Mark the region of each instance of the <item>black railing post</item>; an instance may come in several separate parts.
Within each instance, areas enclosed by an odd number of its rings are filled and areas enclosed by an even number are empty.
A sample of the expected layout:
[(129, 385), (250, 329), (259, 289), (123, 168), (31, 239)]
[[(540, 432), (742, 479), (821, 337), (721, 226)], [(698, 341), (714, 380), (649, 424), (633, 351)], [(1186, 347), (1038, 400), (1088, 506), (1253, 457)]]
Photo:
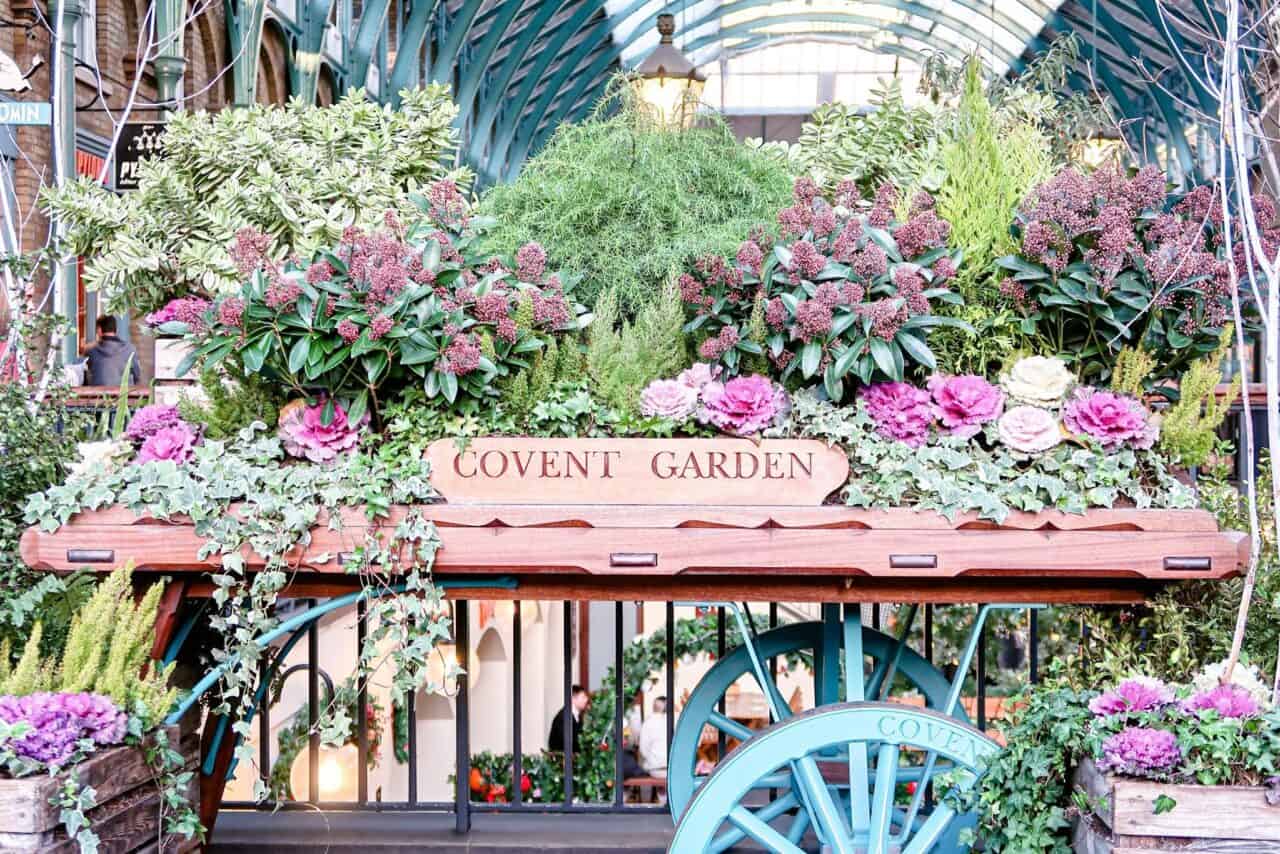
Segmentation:
[[(725, 658), (726, 651), (726, 632), (725, 609), (722, 605), (717, 610), (717, 663)], [(725, 759), (727, 738), (723, 730), (717, 729), (718, 736), (717, 749), (717, 764)], [(718, 699), (717, 708), (721, 715), (726, 714), (726, 701), (723, 695)]]
[[(986, 696), (985, 684), (986, 674), (986, 652), (987, 628), (985, 620), (979, 630), (977, 657), (976, 696), (976, 717), (978, 729), (985, 730), (986, 720), (985, 700)], [(981, 605), (978, 612), (981, 613)]]
[(666, 624), (665, 648), (667, 713), (666, 720), (666, 742), (669, 756), (674, 733), (674, 725), (677, 708), (676, 704), (674, 675), (675, 663), (675, 626), (674, 603), (667, 601), (666, 606), (665, 620)]
[[(319, 758), (320, 738), (318, 730), (319, 704), (318, 672), (319, 666), (319, 654), (318, 621), (312, 620), (308, 626), (308, 655), (307, 670), (308, 692), (308, 798), (313, 804), (319, 800)], [(310, 600), (309, 607), (314, 608), (316, 604), (315, 600)]]
[(566, 599), (563, 604), (563, 709), (561, 713), (565, 718), (561, 723), (564, 736), (564, 801), (567, 806), (573, 802), (573, 750), (578, 722), (573, 719), (572, 710), (573, 628), (572, 623), (572, 603)]
[[(368, 802), (368, 755), (369, 745), (367, 719), (367, 683), (357, 664), (357, 696), (358, 768), (357, 772), (358, 786), (358, 801), (362, 806)], [(367, 602), (362, 599), (357, 602), (357, 663), (361, 660), (367, 632)]]
[(513, 620), (513, 744), (513, 803), (518, 807), (523, 801), (522, 783), (523, 775), (522, 750), (522, 643), (521, 603), (517, 599), (514, 603)]
[(456, 768), (455, 815), (455, 829), (457, 833), (467, 833), (471, 829), (469, 780), (470, 776), (469, 663), (469, 603), (465, 600), (458, 600), (455, 609), (455, 635), (458, 664), (462, 671), (457, 680), (455, 734)]
[(926, 603), (924, 607), (923, 654), (927, 662), (933, 664), (933, 633), (934, 607), (932, 604)]
[(624, 693), (626, 687), (625, 683), (624, 660), (623, 602), (617, 601), (615, 605), (614, 669), (615, 673), (615, 708), (614, 735), (615, 769), (614, 804), (620, 807), (623, 803), (623, 751)]
[(1028, 645), (1029, 679), (1032, 685), (1039, 684), (1039, 638), (1038, 609), (1032, 608), (1029, 615), (1029, 634)]

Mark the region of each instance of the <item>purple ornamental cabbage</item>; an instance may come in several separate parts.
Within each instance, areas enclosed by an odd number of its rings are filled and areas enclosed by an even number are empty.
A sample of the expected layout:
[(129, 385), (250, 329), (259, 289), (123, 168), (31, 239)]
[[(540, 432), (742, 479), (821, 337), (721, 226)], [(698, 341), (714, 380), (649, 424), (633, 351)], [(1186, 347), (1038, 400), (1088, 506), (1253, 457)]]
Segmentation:
[(759, 374), (737, 377), (725, 383), (709, 382), (702, 389), (702, 407), (698, 414), (699, 420), (732, 435), (745, 436), (753, 435), (772, 425), (789, 411), (789, 401), (785, 389)]
[(951, 435), (963, 438), (970, 438), (977, 434), (983, 425), (999, 417), (1004, 406), (1004, 393), (982, 377), (974, 375), (947, 376), (935, 375), (928, 380), (928, 388), (933, 398), (933, 413), (941, 424)]
[(1222, 718), (1246, 718), (1255, 716), (1260, 712), (1259, 704), (1245, 688), (1235, 684), (1218, 685), (1210, 690), (1197, 693), (1183, 703), (1182, 708), (1189, 713), (1196, 713), (1207, 710), (1216, 711)]
[(1102, 747), (1102, 757), (1098, 764), (1100, 771), (1143, 777), (1169, 773), (1179, 765), (1183, 757), (1175, 735), (1168, 731), (1144, 727), (1128, 727), (1107, 738)]
[(136, 442), (143, 441), (161, 429), (178, 425), (182, 420), (177, 407), (172, 405), (152, 404), (136, 410), (129, 422), (125, 432), (127, 437)]
[(180, 465), (190, 462), (194, 457), (194, 450), (200, 439), (197, 429), (183, 420), (173, 425), (158, 429), (144, 441), (135, 460), (135, 464), (168, 460)]
[(89, 693), (36, 693), (20, 697), (9, 695), (0, 696), (0, 719), (9, 724), (26, 723), (31, 727), (26, 733), (9, 741), (7, 746), (20, 758), (57, 768), (73, 758), (79, 742), (86, 738), (101, 746), (118, 744), (126, 734), (126, 715), (106, 696)]
[(1135, 676), (1123, 681), (1114, 689), (1103, 693), (1089, 703), (1090, 710), (1097, 716), (1105, 716), (1123, 713), (1149, 711), (1172, 703), (1174, 698), (1173, 691), (1159, 679), (1149, 677)]
[(1126, 443), (1137, 449), (1150, 449), (1158, 435), (1154, 425), (1149, 423), (1146, 412), (1139, 402), (1129, 397), (1089, 387), (1079, 388), (1063, 408), (1063, 421), (1074, 434), (1091, 436), (1108, 451)]
[(882, 382), (871, 384), (863, 389), (860, 396), (880, 435), (902, 442), (912, 447), (925, 445), (933, 419), (933, 411), (929, 393), (904, 382)]
[(308, 459), (313, 462), (327, 462), (353, 450), (359, 441), (360, 428), (367, 422), (367, 416), (357, 424), (351, 424), (343, 407), (335, 403), (332, 418), (328, 426), (323, 423), (324, 400), (309, 407), (304, 399), (288, 403), (279, 413), (278, 432), (283, 442), (286, 452), (295, 457)]

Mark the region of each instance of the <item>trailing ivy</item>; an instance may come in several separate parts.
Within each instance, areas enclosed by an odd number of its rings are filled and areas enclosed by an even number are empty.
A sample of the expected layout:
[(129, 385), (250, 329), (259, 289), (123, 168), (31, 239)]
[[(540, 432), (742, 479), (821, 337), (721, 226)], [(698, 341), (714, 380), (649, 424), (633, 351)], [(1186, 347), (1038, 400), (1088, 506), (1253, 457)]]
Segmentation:
[[(280, 439), (260, 434), (264, 425), (254, 423), (230, 442), (209, 440), (196, 448), (192, 462), (179, 466), (167, 460), (72, 476), (66, 483), (30, 497), (25, 519), (52, 532), (78, 512), (119, 504), (138, 514), (164, 519), (186, 516), (204, 543), (198, 558), (218, 557), (220, 566), (209, 575), (215, 586), (210, 626), (222, 636), (222, 645), (212, 651), (213, 665), (223, 667), (217, 713), (243, 711), (250, 704), (264, 665), (266, 651), (256, 640), (279, 624), (273, 608), (292, 571), (289, 556), (309, 544), (313, 527), (323, 524), (339, 530), (343, 509), (361, 508), (371, 522), (385, 520), (394, 504), (420, 504), (433, 498), (422, 459), (390, 459), (355, 453), (331, 465), (285, 464)], [(366, 678), (390, 662), (392, 699), (426, 686), (428, 659), (437, 642), (449, 634), (449, 620), (438, 590), (430, 583), (429, 570), (439, 543), (432, 524), (412, 509), (392, 525), (374, 527), (343, 569), (358, 576), (369, 598), (370, 633), (361, 654), (359, 678)], [(332, 703), (317, 727), (326, 743), (341, 743), (352, 725), (343, 707)], [(246, 738), (236, 752), (239, 760), (254, 763), (254, 754)], [(259, 570), (249, 574), (246, 555), (254, 552), (265, 561)], [(256, 796), (268, 794), (258, 775)], [(238, 734), (249, 735), (244, 721), (236, 724)]]

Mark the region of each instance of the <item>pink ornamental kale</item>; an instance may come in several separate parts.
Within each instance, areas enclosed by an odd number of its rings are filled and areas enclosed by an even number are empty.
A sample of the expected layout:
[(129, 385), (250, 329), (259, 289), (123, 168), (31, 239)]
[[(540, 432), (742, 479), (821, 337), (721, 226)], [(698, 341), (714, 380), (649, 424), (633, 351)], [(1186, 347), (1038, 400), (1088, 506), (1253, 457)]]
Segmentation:
[(1004, 392), (980, 376), (966, 375), (947, 377), (935, 375), (928, 381), (928, 388), (933, 398), (933, 413), (942, 425), (954, 436), (969, 438), (977, 434), (985, 423), (995, 420), (1001, 413), (1004, 402)]
[(678, 379), (660, 379), (652, 381), (640, 394), (640, 411), (644, 416), (664, 418), (679, 422), (688, 419), (696, 411), (699, 394), (698, 389), (686, 384)]
[(199, 441), (199, 434), (193, 426), (185, 422), (180, 421), (174, 425), (158, 429), (144, 441), (135, 460), (136, 464), (168, 460), (180, 465), (190, 462), (194, 457), (194, 450)]
[(326, 425), (323, 418), (326, 401), (321, 401), (309, 407), (305, 400), (296, 400), (286, 405), (280, 412), (278, 422), (278, 432), (283, 442), (286, 452), (295, 457), (308, 459), (313, 462), (328, 462), (354, 449), (358, 443), (360, 428), (367, 422), (367, 416), (355, 425), (350, 422), (344, 409), (335, 402), (330, 423)]
[(182, 422), (177, 406), (160, 404), (152, 404), (141, 408), (135, 411), (127, 426), (125, 433), (128, 438), (134, 441), (142, 441), (164, 428), (175, 426)]
[(1245, 688), (1234, 684), (1218, 685), (1211, 690), (1197, 693), (1181, 704), (1185, 712), (1194, 713), (1209, 710), (1216, 711), (1222, 718), (1244, 718), (1256, 716), (1260, 711), (1258, 703)]
[(997, 421), (997, 433), (1000, 440), (1011, 449), (1023, 453), (1030, 454), (1043, 452), (1059, 444), (1062, 438), (1059, 424), (1049, 411), (1033, 406), (1025, 405), (1011, 408)]
[(912, 447), (921, 447), (927, 440), (933, 417), (929, 393), (903, 382), (885, 382), (869, 385), (861, 391), (861, 398), (880, 435), (902, 442)]
[(1138, 401), (1122, 395), (1089, 387), (1081, 387), (1067, 403), (1063, 411), (1064, 424), (1074, 433), (1091, 437), (1109, 451), (1127, 443), (1135, 448), (1146, 449), (1151, 447), (1157, 435), (1154, 425), (1149, 424), (1146, 412)]
[(114, 745), (124, 738), (126, 731), (126, 715), (106, 696), (88, 693), (36, 693), (20, 697), (9, 695), (0, 696), (0, 719), (9, 724), (27, 723), (30, 728), (22, 735), (9, 741), (6, 746), (20, 758), (57, 768), (74, 758), (80, 741), (88, 738), (96, 745)]
[(1102, 748), (1102, 757), (1098, 764), (1099, 770), (1134, 776), (1151, 776), (1170, 773), (1182, 760), (1182, 752), (1174, 734), (1164, 730), (1142, 727), (1128, 727), (1106, 739)]
[(709, 423), (726, 433), (742, 436), (753, 435), (770, 426), (785, 415), (789, 408), (789, 401), (785, 391), (765, 377), (757, 374), (735, 378), (726, 383), (710, 382), (702, 388), (703, 405), (697, 416), (704, 423)]
[(676, 378), (682, 383), (699, 391), (709, 383), (717, 379), (721, 372), (720, 367), (704, 362), (697, 362), (680, 373)]
[(1104, 716), (1124, 713), (1150, 711), (1172, 703), (1174, 698), (1172, 690), (1159, 679), (1137, 676), (1124, 680), (1114, 689), (1101, 694), (1090, 702), (1089, 708), (1095, 715)]

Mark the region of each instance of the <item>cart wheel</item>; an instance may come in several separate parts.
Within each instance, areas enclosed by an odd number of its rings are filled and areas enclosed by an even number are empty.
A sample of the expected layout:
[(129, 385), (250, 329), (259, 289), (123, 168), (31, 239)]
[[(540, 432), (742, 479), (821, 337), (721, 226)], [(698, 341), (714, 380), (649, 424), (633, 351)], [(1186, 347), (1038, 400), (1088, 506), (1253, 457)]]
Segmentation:
[[(983, 761), (999, 749), (998, 744), (972, 726), (935, 711), (891, 703), (861, 702), (832, 705), (806, 712), (769, 727), (735, 749), (696, 792), (680, 817), (669, 851), (681, 854), (719, 853), (748, 838), (772, 852), (832, 851), (836, 854), (947, 854), (968, 850), (958, 842), (960, 828), (972, 824), (972, 817), (956, 814), (943, 797), (950, 791), (964, 791), (976, 784)], [(925, 790), (931, 783), (936, 802), (926, 807)]]
[[(753, 672), (748, 650), (740, 646), (724, 657), (703, 676), (685, 704), (675, 725), (668, 763), (668, 796), (672, 819), (678, 819), (699, 784), (707, 778), (694, 775), (698, 745), (705, 726), (710, 726), (740, 740), (752, 737), (756, 733), (718, 713), (718, 704), (730, 687), (743, 676)], [(823, 622), (810, 621), (783, 625), (760, 634), (756, 643), (761, 659), (780, 658), (803, 651), (811, 651), (814, 659), (815, 683), (818, 705), (825, 705), (841, 699), (836, 693), (844, 647), (831, 645), (839, 638), (825, 637)], [(949, 688), (949, 682), (931, 663), (910, 649), (902, 648), (896, 670), (895, 685), (904, 682), (924, 697), (926, 706), (933, 708), (944, 706)], [(872, 671), (892, 656), (897, 643), (894, 638), (864, 626), (861, 631), (864, 658), (872, 659)], [(823, 679), (828, 660), (836, 662), (836, 679)], [(968, 720), (961, 709), (955, 715), (962, 720)]]

